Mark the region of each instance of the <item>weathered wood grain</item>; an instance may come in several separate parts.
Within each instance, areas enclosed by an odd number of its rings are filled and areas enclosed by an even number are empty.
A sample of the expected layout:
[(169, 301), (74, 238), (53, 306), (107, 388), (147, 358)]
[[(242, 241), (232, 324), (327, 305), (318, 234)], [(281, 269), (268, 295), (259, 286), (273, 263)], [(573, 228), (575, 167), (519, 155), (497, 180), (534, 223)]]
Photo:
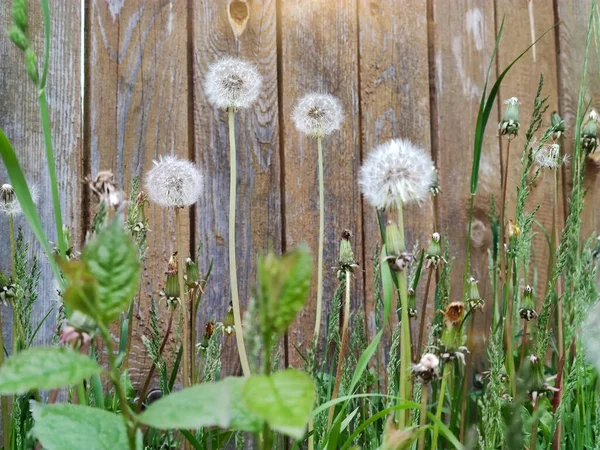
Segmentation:
[[(50, 61), (46, 91), (49, 107), (63, 222), (71, 228), (76, 242), (80, 240), (82, 159), (82, 122), (80, 70), (80, 55), (81, 51), (80, 30), (82, 11), (78, 2), (64, 2), (60, 0), (51, 0), (51, 36)], [(11, 141), (28, 180), (37, 186), (38, 198), (37, 207), (45, 232), (50, 240), (56, 242), (56, 232), (42, 130), (37, 99), (37, 90), (26, 74), (22, 54), (6, 35), (12, 23), (12, 2), (5, 1), (0, 5), (0, 59), (2, 63), (0, 74), (0, 127)], [(39, 257), (41, 271), (39, 297), (34, 306), (32, 321), (35, 327), (50, 309), (55, 308), (56, 288), (54, 277), (46, 257), (30, 230), (26, 220), (22, 216), (15, 219), (15, 228), (23, 227), (25, 238), (30, 247), (30, 255)], [(43, 60), (43, 20), (39, 2), (30, 2), (29, 13), (29, 29), (41, 71)], [(0, 219), (0, 270), (10, 273), (10, 253), (7, 220), (4, 215)], [(36, 336), (36, 343), (49, 343), (55, 328), (55, 314), (51, 314)], [(10, 348), (11, 321), (4, 316), (5, 345)], [(0, 183), (8, 182), (5, 168), (0, 162)]]
[[(558, 75), (560, 99), (559, 103), (560, 113), (565, 121), (567, 128), (567, 133), (564, 139), (564, 147), (567, 153), (572, 154), (575, 134), (574, 126), (576, 121), (578, 101), (582, 78), (587, 34), (587, 26), (589, 19), (591, 3), (586, 1), (564, 2), (556, 2), (559, 22), (558, 31)], [(600, 215), (598, 211), (598, 205), (600, 201), (600, 184), (599, 167), (589, 162), (585, 175), (585, 186), (588, 190), (585, 199), (585, 204), (582, 216), (582, 238), (586, 239), (593, 233), (597, 233), (600, 225)], [(589, 52), (588, 71), (586, 79), (585, 104), (598, 110), (600, 106), (600, 82), (596, 52), (594, 48), (594, 39), (593, 34)], [(572, 186), (572, 175), (570, 171), (566, 175), (566, 188), (569, 194)]]
[[(410, 140), (424, 149), (426, 153), (431, 154), (430, 103), (428, 77), (422, 75), (428, 73), (427, 3), (419, 0), (398, 1), (392, 0), (362, 1), (358, 2), (359, 32), (361, 123), (363, 158), (376, 146), (392, 138), (404, 138)], [(368, 202), (363, 201), (363, 220), (364, 248), (361, 265), (365, 272), (365, 284), (364, 305), (371, 337), (379, 331), (375, 329), (375, 307), (372, 258), (375, 245), (381, 241), (375, 210)], [(407, 235), (407, 248), (411, 250), (416, 242), (425, 247), (433, 230), (433, 206), (431, 200), (421, 205), (412, 205), (407, 208), (404, 215)], [(425, 279), (418, 290), (418, 310), (423, 302)], [(381, 361), (388, 357), (389, 345), (383, 345), (381, 349)], [(429, 318), (434, 313), (432, 289), (430, 290)], [(389, 336), (388, 332), (385, 341), (389, 344)]]
[[(330, 303), (337, 281), (330, 268), (337, 264), (340, 234), (344, 228), (350, 229), (354, 237), (352, 243), (358, 256), (362, 247), (362, 213), (361, 198), (357, 180), (361, 157), (359, 107), (357, 21), (357, 10), (355, 2), (334, 2), (323, 0), (282, 0), (281, 5), (281, 45), (282, 117), (284, 156), (285, 218), (286, 247), (291, 248), (299, 242), (306, 241), (316, 256), (317, 252), (319, 214), (317, 162), (317, 145), (314, 139), (299, 134), (290, 119), (295, 103), (302, 95), (313, 91), (331, 93), (339, 98), (345, 110), (345, 118), (340, 131), (324, 139), (325, 205), (325, 237), (323, 315), (320, 329), (324, 330)], [(314, 327), (317, 277), (315, 264), (313, 287), (306, 306), (290, 329), (289, 342), (304, 351), (310, 344)], [(352, 309), (363, 308), (363, 274), (359, 271), (354, 279), (352, 290)], [(290, 363), (300, 365), (300, 359), (295, 351), (290, 350)]]
[[(210, 0), (193, 2), (193, 54), (195, 157), (205, 174), (204, 195), (196, 207), (196, 237), (202, 247), (200, 255), (201, 266), (206, 270), (212, 257), (214, 267), (198, 316), (199, 326), (209, 320), (222, 321), (231, 300), (228, 251), (229, 159), (227, 112), (215, 108), (208, 103), (203, 88), (204, 77), (210, 64), (227, 56), (238, 57), (254, 64), (263, 77), (263, 88), (258, 100), (251, 108), (236, 112), (237, 180), (236, 250), (239, 290), (242, 312), (246, 309), (256, 281), (257, 255), (271, 248), (276, 252), (281, 252), (282, 229), (281, 209), (276, 28), (276, 2), (272, 0), (214, 2)], [(230, 337), (226, 342), (223, 354), (223, 372), (229, 374), (239, 374), (241, 369), (234, 338)]]
[[(433, 46), (435, 72), (431, 74), (434, 85), (436, 109), (432, 119), (432, 126), (437, 136), (436, 160), (439, 168), (439, 183), (442, 191), (439, 197), (439, 208), (440, 232), (450, 239), (450, 255), (457, 257), (453, 267), (451, 299), (459, 299), (462, 295), (462, 282), (464, 274), (468, 226), (471, 166), (473, 155), (473, 141), (476, 119), (485, 81), (486, 73), (495, 43), (494, 2), (489, 0), (477, 0), (459, 3), (440, 1), (433, 2), (433, 40), (428, 44)], [(491, 114), (484, 140), (475, 205), (471, 245), (471, 275), (481, 281), (479, 288), (483, 297), (491, 300), (491, 291), (488, 281), (487, 252), (491, 245), (491, 230), (488, 217), (491, 197), (500, 198), (500, 173), (499, 144), (496, 127), (498, 116), (495, 110)], [(489, 78), (495, 79), (495, 65)]]
[[(551, 31), (533, 47), (511, 70), (505, 78), (500, 89), (499, 98), (503, 101), (511, 97), (517, 97), (521, 103), (520, 108), (521, 129), (519, 135), (511, 142), (508, 181), (506, 219), (514, 219), (517, 195), (516, 189), (521, 175), (521, 158), (525, 141), (525, 136), (533, 110), (533, 102), (538, 85), (540, 73), (544, 74), (544, 83), (543, 96), (548, 96), (548, 112), (544, 115), (542, 126), (537, 134), (538, 139), (551, 122), (550, 113), (558, 109), (558, 88), (556, 64), (556, 53), (554, 35)], [(554, 25), (555, 18), (551, 2), (516, 1), (497, 1), (497, 17), (504, 17), (505, 21), (503, 36), (498, 52), (499, 70), (503, 70), (509, 64), (524, 50)], [(541, 172), (533, 187), (525, 210), (530, 213), (538, 204), (540, 207), (535, 217), (548, 233), (552, 232), (554, 172), (547, 169)], [(524, 271), (518, 275), (522, 287), (529, 284), (535, 287), (538, 299), (543, 296), (546, 289), (549, 251), (546, 237), (537, 225), (533, 227), (535, 233), (532, 251), (536, 264), (526, 268), (527, 280)], [(559, 222), (557, 226), (562, 230), (562, 196), (559, 196), (558, 213)], [(501, 139), (503, 161), (506, 162), (506, 139)], [(501, 114), (504, 114), (505, 105), (501, 104)]]
[[(137, 177), (142, 181), (145, 173), (159, 156), (171, 154), (188, 158), (187, 107), (188, 93), (186, 52), (188, 39), (187, 25), (187, 9), (185, 3), (164, 0), (132, 1), (104, 1), (96, 0), (89, 5), (89, 85), (86, 90), (90, 98), (90, 154), (92, 175), (103, 169), (112, 169), (119, 184), (129, 193), (133, 177)], [(174, 212), (151, 204), (147, 210), (149, 221), (148, 254), (143, 273), (142, 284), (134, 309), (132, 351), (129, 365), (132, 381), (135, 386), (142, 382), (151, 364), (140, 337), (149, 331), (150, 305), (152, 297), (158, 302), (160, 289), (164, 286), (164, 275), (169, 257), (175, 248)], [(166, 327), (168, 315), (165, 305), (161, 304), (159, 310), (161, 326)], [(189, 223), (186, 216), (185, 225), (180, 231), (189, 243)], [(169, 344), (165, 353), (169, 359), (175, 349)]]

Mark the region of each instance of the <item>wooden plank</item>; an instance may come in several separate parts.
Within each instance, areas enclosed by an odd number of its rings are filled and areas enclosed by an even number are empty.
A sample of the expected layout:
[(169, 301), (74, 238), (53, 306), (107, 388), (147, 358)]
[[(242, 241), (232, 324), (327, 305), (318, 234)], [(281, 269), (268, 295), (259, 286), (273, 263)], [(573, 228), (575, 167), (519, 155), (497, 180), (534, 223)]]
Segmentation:
[[(576, 120), (579, 94), (583, 73), (583, 69), (587, 32), (591, 3), (584, 0), (570, 2), (556, 2), (558, 18), (558, 75), (560, 99), (559, 103), (560, 113), (565, 121), (567, 128), (567, 134), (564, 140), (564, 147), (567, 153), (572, 154), (575, 132), (574, 128)], [(588, 190), (585, 199), (585, 204), (582, 216), (582, 238), (586, 239), (593, 233), (597, 233), (600, 225), (600, 216), (597, 205), (600, 201), (600, 180), (598, 168), (595, 164), (589, 162), (585, 175), (585, 186)], [(593, 37), (590, 46), (586, 84), (585, 105), (590, 104), (590, 108), (600, 108), (600, 80), (598, 76), (598, 66)], [(565, 185), (569, 193), (572, 186), (571, 172), (568, 172)]]
[[(211, 0), (203, 0), (193, 5), (193, 66), (194, 90), (195, 157), (205, 173), (204, 195), (198, 204), (196, 218), (196, 237), (202, 248), (200, 255), (201, 265), (205, 270), (213, 257), (214, 268), (212, 277), (208, 284), (198, 319), (199, 326), (209, 320), (223, 321), (231, 297), (229, 274), (228, 241), (229, 170), (228, 121), (226, 112), (213, 107), (208, 103), (203, 88), (204, 76), (210, 64), (223, 57), (232, 56), (246, 60), (254, 64), (263, 77), (262, 93), (254, 106), (236, 113), (237, 171), (237, 223), (236, 244), (239, 291), (242, 310), (246, 309), (256, 281), (256, 264), (258, 254), (271, 248), (280, 253), (282, 235), (281, 226), (280, 171), (277, 74), (276, 0), (268, 0), (215, 2)], [(231, 337), (226, 342), (222, 359), (224, 372), (228, 374), (241, 374), (235, 339)], [(242, 29), (245, 23), (245, 28), (237, 39), (234, 32)]]
[[(174, 154), (180, 157), (188, 157), (187, 109), (188, 89), (187, 66), (187, 9), (185, 3), (161, 0), (135, 1), (106, 1), (94, 0), (89, 7), (89, 83), (88, 90), (90, 106), (91, 171), (94, 175), (98, 170), (111, 169), (118, 183), (129, 193), (133, 177), (142, 177), (160, 155)], [(148, 253), (139, 296), (136, 300), (130, 363), (130, 373), (135, 386), (143, 382), (151, 363), (140, 337), (149, 331), (150, 307), (151, 297), (158, 299), (160, 290), (164, 285), (164, 275), (169, 257), (175, 248), (175, 233), (173, 212), (151, 204), (147, 210), (149, 220)], [(161, 326), (166, 327), (168, 315), (165, 305), (161, 303), (159, 310)], [(172, 355), (175, 349), (167, 347), (166, 356)], [(188, 239), (187, 217), (186, 224), (182, 229)]]
[[(428, 71), (427, 3), (417, 0), (391, 0), (371, 1), (361, 0), (359, 5), (360, 78), (361, 122), (363, 157), (379, 144), (393, 138), (406, 138), (423, 148), (427, 153), (431, 153), (429, 78), (422, 75)], [(364, 201), (363, 209), (364, 251), (361, 264), (365, 271), (365, 287), (364, 304), (371, 338), (379, 331), (375, 326), (375, 313), (372, 259), (374, 248), (377, 242), (382, 242), (375, 212), (371, 205)], [(405, 223), (407, 234), (407, 248), (411, 250), (416, 242), (426, 247), (433, 228), (433, 206), (431, 200), (421, 205), (409, 206), (405, 212)], [(425, 282), (423, 278), (418, 293), (418, 308), (421, 312)], [(388, 356), (388, 344), (381, 348), (381, 360), (385, 361)], [(430, 292), (429, 317), (433, 316), (433, 288)], [(389, 332), (385, 340), (389, 344)]]
[[(290, 118), (296, 102), (303, 94), (313, 91), (331, 93), (339, 98), (345, 110), (345, 118), (341, 130), (324, 139), (325, 193), (325, 236), (323, 313), (321, 329), (324, 330), (331, 297), (338, 282), (329, 268), (337, 265), (340, 234), (347, 227), (353, 234), (353, 247), (360, 259), (362, 252), (362, 215), (361, 198), (357, 180), (361, 157), (359, 112), (357, 6), (355, 2), (340, 2), (305, 0), (282, 0), (280, 4), (281, 12), (281, 40), (282, 118), (284, 154), (285, 218), (285, 241), (288, 249), (305, 240), (317, 255), (319, 212), (317, 162), (317, 149), (315, 140), (298, 134)], [(317, 276), (315, 263), (313, 284), (307, 305), (299, 315), (289, 334), (289, 357), (291, 365), (302, 366), (301, 361), (292, 344), (305, 351), (310, 344), (314, 330)], [(357, 272), (352, 289), (352, 309), (363, 308), (363, 273)]]
[[(81, 140), (82, 130), (80, 67), (80, 55), (81, 51), (80, 28), (82, 13), (79, 2), (64, 2), (60, 0), (51, 0), (51, 41), (49, 70), (46, 90), (49, 107), (58, 182), (64, 223), (73, 230), (76, 241), (80, 240), (82, 173), (82, 144)], [(5, 1), (0, 8), (0, 59), (4, 67), (0, 74), (0, 126), (11, 141), (29, 181), (37, 185), (39, 197), (37, 208), (49, 240), (56, 242), (56, 232), (37, 96), (37, 90), (26, 75), (22, 53), (10, 40), (6, 32), (12, 23), (12, 2)], [(38, 299), (34, 305), (32, 322), (35, 327), (48, 311), (55, 306), (56, 290), (54, 278), (46, 257), (30, 230), (25, 219), (21, 216), (15, 220), (15, 228), (23, 227), (25, 238), (30, 246), (30, 254), (39, 257), (41, 272)], [(38, 2), (29, 2), (29, 28), (41, 72), (43, 60), (43, 25), (42, 12)], [(0, 217), (0, 269), (9, 273), (11, 269), (7, 222), (5, 217)], [(50, 343), (55, 327), (55, 314), (51, 314), (37, 334), (36, 343)], [(11, 321), (4, 318), (5, 345), (10, 348)], [(0, 183), (8, 182), (5, 168), (0, 162)]]
[[(495, 39), (494, 4), (492, 0), (478, 0), (458, 3), (434, 0), (432, 11), (433, 29), (432, 40), (435, 72), (431, 74), (434, 87), (436, 108), (431, 122), (440, 146), (435, 149), (439, 172), (440, 195), (438, 202), (441, 233), (448, 235), (450, 242), (450, 254), (456, 257), (452, 275), (452, 298), (462, 295), (462, 284), (465, 264), (469, 211), (471, 166), (473, 155), (473, 140), (476, 120), (488, 65), (493, 51)], [(500, 197), (500, 173), (499, 146), (496, 127), (498, 116), (495, 110), (491, 115), (484, 140), (475, 205), (471, 244), (472, 252), (471, 275), (482, 282), (478, 287), (483, 298), (491, 299), (491, 291), (488, 284), (487, 252), (491, 245), (492, 236), (488, 218), (491, 196)], [(491, 79), (495, 79), (495, 72), (492, 68)]]
[[(508, 179), (506, 220), (514, 219), (517, 194), (516, 189), (520, 179), (522, 154), (525, 143), (525, 134), (530, 122), (534, 100), (541, 72), (544, 76), (543, 96), (548, 96), (548, 112), (544, 115), (541, 129), (537, 134), (538, 140), (546, 127), (550, 126), (550, 113), (558, 109), (558, 87), (556, 65), (554, 33), (550, 32), (527, 53), (511, 70), (502, 83), (499, 98), (503, 101), (511, 97), (517, 97), (521, 103), (520, 108), (521, 129), (519, 135), (511, 142)], [(513, 1), (497, 1), (497, 17), (504, 17), (505, 21), (503, 36), (499, 49), (499, 70), (503, 70), (509, 64), (525, 49), (554, 25), (554, 13), (551, 2)], [(537, 205), (541, 205), (535, 217), (548, 233), (552, 232), (554, 173), (547, 169), (542, 172), (534, 185), (526, 206), (526, 211), (530, 213)], [(525, 281), (523, 272), (518, 276), (523, 287), (527, 284), (534, 285), (534, 275), (537, 275), (537, 297), (541, 299), (546, 289), (549, 251), (547, 241), (543, 233), (538, 227), (534, 226), (535, 236), (533, 240), (532, 257), (535, 264), (527, 268), (528, 276)], [(503, 161), (506, 161), (506, 139), (501, 139)], [(562, 220), (562, 196), (559, 196), (559, 219)], [(505, 105), (501, 104), (501, 114), (504, 114)], [(562, 226), (559, 222), (559, 233)]]

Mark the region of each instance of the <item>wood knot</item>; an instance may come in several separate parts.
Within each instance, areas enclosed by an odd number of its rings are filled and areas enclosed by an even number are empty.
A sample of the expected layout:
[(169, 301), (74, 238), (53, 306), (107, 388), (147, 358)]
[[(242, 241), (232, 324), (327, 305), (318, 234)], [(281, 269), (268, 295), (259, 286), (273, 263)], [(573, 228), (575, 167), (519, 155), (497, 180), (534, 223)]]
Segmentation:
[(485, 244), (487, 232), (487, 228), (483, 221), (478, 219), (474, 219), (472, 224), (471, 235), (471, 239), (473, 247), (478, 248), (482, 248)]
[(229, 0), (228, 15), (229, 23), (237, 40), (243, 33), (245, 31), (250, 14), (249, 6), (246, 0)]

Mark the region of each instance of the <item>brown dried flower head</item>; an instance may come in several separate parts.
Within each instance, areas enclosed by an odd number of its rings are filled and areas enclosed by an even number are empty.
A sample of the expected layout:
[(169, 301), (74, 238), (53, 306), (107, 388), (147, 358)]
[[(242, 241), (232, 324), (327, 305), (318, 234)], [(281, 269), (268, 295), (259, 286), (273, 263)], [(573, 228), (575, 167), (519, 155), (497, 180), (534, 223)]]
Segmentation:
[(460, 323), (463, 317), (465, 308), (464, 303), (460, 301), (455, 301), (448, 305), (443, 313), (445, 318), (446, 322), (453, 325)]

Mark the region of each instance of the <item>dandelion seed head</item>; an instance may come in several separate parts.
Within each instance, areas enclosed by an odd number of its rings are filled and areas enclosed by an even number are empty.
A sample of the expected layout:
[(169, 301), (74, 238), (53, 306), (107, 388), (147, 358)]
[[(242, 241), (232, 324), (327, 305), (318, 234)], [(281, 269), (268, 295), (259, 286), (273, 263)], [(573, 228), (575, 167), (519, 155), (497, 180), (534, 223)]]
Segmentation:
[(519, 105), (520, 103), (520, 102), (517, 97), (512, 97), (508, 99), (504, 102), (504, 104), (511, 105)]
[(292, 118), (297, 129), (304, 134), (315, 137), (321, 137), (329, 135), (335, 131), (339, 130), (344, 117), (342, 105), (337, 97), (329, 94), (309, 93), (302, 97), (297, 103), (292, 114)]
[(199, 169), (190, 161), (170, 156), (165, 156), (154, 162), (154, 166), (146, 173), (145, 180), (145, 185), (148, 196), (150, 200), (162, 206), (171, 207), (177, 207), (181, 208), (193, 205), (199, 198), (202, 192), (202, 184), (203, 178)]
[(591, 120), (598, 122), (600, 121), (600, 116), (596, 110), (594, 109), (592, 109), (587, 117)]
[[(16, 217), (22, 214), (23, 212), (22, 208), (15, 194), (14, 189), (11, 184), (3, 184), (0, 188), (0, 214), (4, 214), (8, 217)], [(38, 192), (37, 185), (28, 183), (28, 186), (33, 203), (37, 205), (38, 199)]]
[(226, 109), (232, 107), (236, 109), (242, 109), (250, 107), (256, 100), (259, 96), (262, 83), (262, 77), (253, 65), (243, 60), (234, 58), (225, 58), (214, 63), (209, 67), (204, 84), (205, 92), (210, 103), (216, 107)]
[(540, 168), (557, 169), (562, 165), (568, 163), (568, 155), (561, 156), (560, 147), (558, 144), (552, 143), (554, 144), (546, 144), (537, 146), (534, 153), (534, 158), (536, 163)]
[(407, 140), (395, 139), (378, 146), (368, 155), (360, 171), (359, 181), (364, 196), (371, 205), (377, 208), (382, 209), (394, 206), (401, 202), (405, 204), (423, 201), (436, 179), (434, 164), (424, 151)]
[(431, 353), (427, 353), (422, 355), (421, 359), (419, 364), (426, 368), (430, 370), (434, 370), (438, 368), (439, 364), (439, 360), (437, 356)]

